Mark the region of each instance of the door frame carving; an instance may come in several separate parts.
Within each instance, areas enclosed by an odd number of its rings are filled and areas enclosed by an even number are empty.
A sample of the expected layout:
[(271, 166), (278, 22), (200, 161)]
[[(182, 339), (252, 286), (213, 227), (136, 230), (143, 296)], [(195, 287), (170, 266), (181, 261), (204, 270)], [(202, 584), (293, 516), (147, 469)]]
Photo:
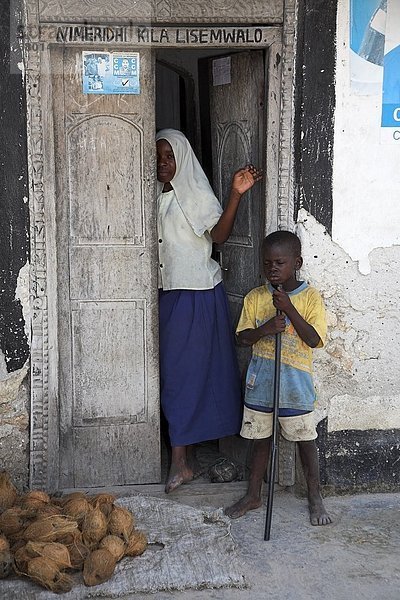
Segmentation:
[[(55, 27), (54, 23), (44, 23), (41, 19), (39, 0), (25, 0), (24, 29), (27, 33), (25, 41), (25, 59), (27, 106), (28, 161), (31, 260), (30, 273), (30, 302), (32, 313), (31, 370), (30, 480), (31, 488), (57, 489), (59, 476), (59, 448), (57, 302), (56, 287), (57, 265), (54, 259), (54, 249), (56, 245), (56, 223), (54, 205), (55, 189), (52, 115), (51, 104), (50, 50), (52, 41), (43, 37), (41, 30)], [(296, 0), (286, 0), (284, 4), (283, 25), (277, 26), (277, 18), (263, 25), (270, 25), (271, 38), (257, 48), (270, 47), (268, 72), (276, 74), (269, 79), (266, 142), (268, 153), (266, 195), (269, 199), (276, 198), (276, 203), (270, 202), (266, 209), (266, 231), (280, 228), (291, 228), (293, 221), (293, 165), (292, 130)], [(163, 23), (169, 23), (164, 9), (167, 3), (158, 2), (154, 9), (162, 11)], [(251, 46), (226, 44), (225, 49), (245, 49)], [(239, 2), (237, 10), (246, 16), (248, 6)], [(207, 19), (206, 29), (219, 21), (216, 16), (212, 23)], [(126, 18), (118, 20), (118, 24), (130, 22)], [(185, 21), (199, 23), (199, 18), (191, 19)], [(272, 121), (280, 125), (272, 127)]]

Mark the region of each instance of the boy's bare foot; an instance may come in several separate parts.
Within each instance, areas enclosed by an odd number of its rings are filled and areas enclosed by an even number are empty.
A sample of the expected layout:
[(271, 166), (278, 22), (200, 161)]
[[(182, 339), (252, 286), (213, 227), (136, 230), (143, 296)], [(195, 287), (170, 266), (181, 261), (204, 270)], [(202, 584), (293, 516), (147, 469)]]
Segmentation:
[(321, 526), (326, 525), (332, 523), (332, 519), (326, 511), (321, 497), (319, 493), (309, 497), (309, 505), (310, 521), (313, 526)]
[(193, 472), (191, 468), (187, 464), (181, 465), (171, 464), (170, 471), (167, 480), (165, 488), (165, 493), (169, 493), (175, 490), (181, 485), (190, 481), (193, 479)]
[(332, 523), (332, 520), (326, 511), (323, 502), (320, 492), (319, 467), (318, 458), (318, 454), (315, 440), (298, 442), (298, 446), (305, 477), (307, 482), (308, 492), (308, 500), (310, 517), (310, 521), (313, 526), (322, 526)]
[(224, 514), (228, 516), (232, 519), (240, 518), (248, 512), (248, 511), (256, 509), (260, 507), (262, 503), (261, 498), (248, 495), (246, 495), (234, 504), (224, 510)]

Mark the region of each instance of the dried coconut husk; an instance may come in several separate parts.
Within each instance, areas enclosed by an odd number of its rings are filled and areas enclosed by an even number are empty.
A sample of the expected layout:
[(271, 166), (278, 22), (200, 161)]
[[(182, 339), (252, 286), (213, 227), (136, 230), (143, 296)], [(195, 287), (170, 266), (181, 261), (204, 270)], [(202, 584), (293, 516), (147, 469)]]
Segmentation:
[(89, 549), (93, 550), (99, 542), (107, 533), (107, 519), (99, 508), (94, 508), (91, 512), (87, 513), (82, 525), (82, 536), (83, 542)]
[(17, 574), (27, 574), (27, 566), (29, 561), (33, 558), (26, 548), (26, 544), (15, 551), (14, 556), (14, 561), (15, 565), (14, 568)]
[(72, 532), (67, 533), (59, 536), (57, 540), (58, 542), (68, 546), (75, 543), (82, 543), (82, 532), (78, 529), (77, 529)]
[(117, 562), (123, 558), (125, 551), (125, 542), (121, 538), (114, 535), (107, 535), (100, 541), (98, 549), (105, 549), (109, 551), (111, 555), (115, 558)]
[(63, 513), (71, 517), (75, 520), (80, 524), (82, 523), (86, 516), (92, 509), (91, 505), (86, 498), (73, 498), (63, 505)]
[(61, 497), (53, 496), (51, 498), (50, 496), (50, 501), (53, 506), (62, 507), (63, 501)]
[(55, 515), (59, 515), (63, 514), (63, 512), (62, 508), (51, 503), (47, 504), (44, 504), (36, 510), (36, 513), (38, 517), (42, 517)]
[(14, 546), (19, 547), (25, 544), (27, 542), (26, 541), (23, 536), (24, 534), (25, 529), (24, 527), (21, 531), (15, 534), (8, 536), (9, 544), (10, 542), (10, 547), (14, 548)]
[(23, 504), (28, 503), (32, 500), (35, 502), (41, 502), (44, 504), (49, 504), (50, 502), (50, 496), (41, 490), (31, 490), (22, 496), (21, 495), (20, 503)]
[(146, 535), (140, 531), (134, 530), (131, 535), (126, 546), (125, 556), (138, 556), (142, 554), (146, 550), (148, 543)]
[(33, 499), (46, 503), (50, 503), (50, 496), (45, 491), (36, 489), (35, 490), (31, 490), (25, 494), (26, 495), (22, 498), (29, 499)]
[(116, 496), (112, 494), (106, 493), (100, 493), (89, 498), (90, 502), (93, 506), (96, 506), (104, 502), (113, 504), (116, 500)]
[(2, 579), (6, 577), (11, 573), (13, 565), (13, 561), (12, 556), (9, 550), (4, 550), (0, 551), (0, 579)]
[(67, 592), (71, 590), (73, 584), (73, 580), (69, 575), (60, 572), (56, 565), (52, 560), (41, 556), (29, 560), (27, 573), (28, 577), (32, 579), (46, 588), (54, 592), (59, 593)]
[(26, 542), (22, 538), (15, 541), (11, 541), (10, 546), (10, 550), (13, 555), (22, 547), (25, 546)]
[(112, 511), (114, 502), (117, 498), (111, 494), (102, 493), (98, 494), (90, 499), (91, 505), (96, 508), (100, 508), (104, 515), (108, 518)]
[(15, 506), (7, 509), (0, 515), (0, 530), (8, 537), (18, 533), (25, 527), (25, 523), (26, 511), (19, 507)]
[(26, 544), (26, 551), (33, 557), (41, 556), (52, 560), (60, 570), (71, 568), (71, 563), (68, 548), (64, 545), (57, 542), (35, 542), (31, 541)]
[(77, 530), (78, 526), (76, 522), (65, 516), (59, 515), (55, 515), (53, 516), (43, 517), (36, 520), (25, 529), (23, 536), (26, 541), (40, 541), (44, 542), (59, 541), (64, 536), (69, 533), (73, 533)]
[(82, 571), (84, 563), (86, 559), (90, 553), (90, 551), (81, 541), (77, 541), (67, 546), (69, 551), (71, 566), (72, 569)]
[(17, 499), (18, 495), (17, 489), (11, 481), (10, 476), (5, 470), (0, 473), (0, 513), (7, 509), (11, 508), (15, 503)]
[(47, 506), (47, 504), (39, 500), (35, 499), (28, 499), (26, 503), (21, 504), (22, 508), (28, 509), (32, 511), (35, 511), (35, 514), (39, 511)]
[(111, 535), (115, 535), (121, 538), (126, 542), (127, 542), (133, 530), (135, 522), (132, 513), (128, 510), (122, 507), (114, 506), (109, 518), (108, 523), (108, 531)]
[(55, 504), (59, 504), (63, 506), (68, 502), (73, 499), (82, 498), (86, 499), (87, 498), (87, 494), (83, 492), (73, 492), (69, 494), (68, 494), (57, 499), (58, 498), (52, 498), (52, 502)]
[(84, 581), (87, 586), (93, 586), (101, 584), (110, 579), (114, 572), (117, 560), (110, 554), (110, 552), (104, 549), (99, 549), (92, 552), (85, 561), (83, 571), (83, 575)]
[(0, 551), (9, 550), (10, 550), (10, 546), (8, 541), (5, 535), (0, 535)]
[(23, 508), (31, 508), (36, 509), (41, 508), (50, 503), (50, 498), (47, 493), (40, 490), (31, 490), (21, 497), (20, 503)]
[(13, 558), (11, 553), (10, 550), (1, 550), (0, 553), (0, 579), (2, 579), (6, 577), (12, 572), (13, 568)]

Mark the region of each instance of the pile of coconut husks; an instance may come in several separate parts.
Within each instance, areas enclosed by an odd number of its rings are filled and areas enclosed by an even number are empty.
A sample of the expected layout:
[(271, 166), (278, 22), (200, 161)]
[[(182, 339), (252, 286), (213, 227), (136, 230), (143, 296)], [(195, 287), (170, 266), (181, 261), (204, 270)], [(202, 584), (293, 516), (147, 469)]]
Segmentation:
[(82, 571), (84, 583), (88, 586), (95, 586), (112, 578), (117, 562), (124, 557), (133, 557), (142, 554), (147, 546), (146, 535), (135, 528), (135, 519), (130, 511), (114, 504), (116, 499), (113, 495), (105, 493), (89, 496), (79, 491), (62, 497), (51, 497), (45, 491), (35, 490), (19, 495), (7, 472), (0, 472), (0, 579), (15, 573), (21, 576), (27, 577), (54, 592), (59, 593), (70, 591), (74, 582), (72, 575), (74, 571)]

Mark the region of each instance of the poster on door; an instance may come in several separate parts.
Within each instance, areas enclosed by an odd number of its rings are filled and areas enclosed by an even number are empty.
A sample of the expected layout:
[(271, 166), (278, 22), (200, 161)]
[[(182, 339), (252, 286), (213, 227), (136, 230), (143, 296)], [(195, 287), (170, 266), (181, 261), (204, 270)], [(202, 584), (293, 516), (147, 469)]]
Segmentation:
[(400, 4), (399, 0), (387, 0), (387, 19), (383, 67), (382, 109), (381, 132), (381, 141), (385, 143), (394, 143), (400, 145)]
[(82, 57), (83, 79), (83, 94), (140, 94), (140, 66), (139, 53), (135, 52), (123, 52), (117, 53), (86, 51), (82, 51)]
[(358, 95), (381, 95), (384, 52), (387, 9), (387, 0), (350, 0), (350, 75), (351, 93)]

